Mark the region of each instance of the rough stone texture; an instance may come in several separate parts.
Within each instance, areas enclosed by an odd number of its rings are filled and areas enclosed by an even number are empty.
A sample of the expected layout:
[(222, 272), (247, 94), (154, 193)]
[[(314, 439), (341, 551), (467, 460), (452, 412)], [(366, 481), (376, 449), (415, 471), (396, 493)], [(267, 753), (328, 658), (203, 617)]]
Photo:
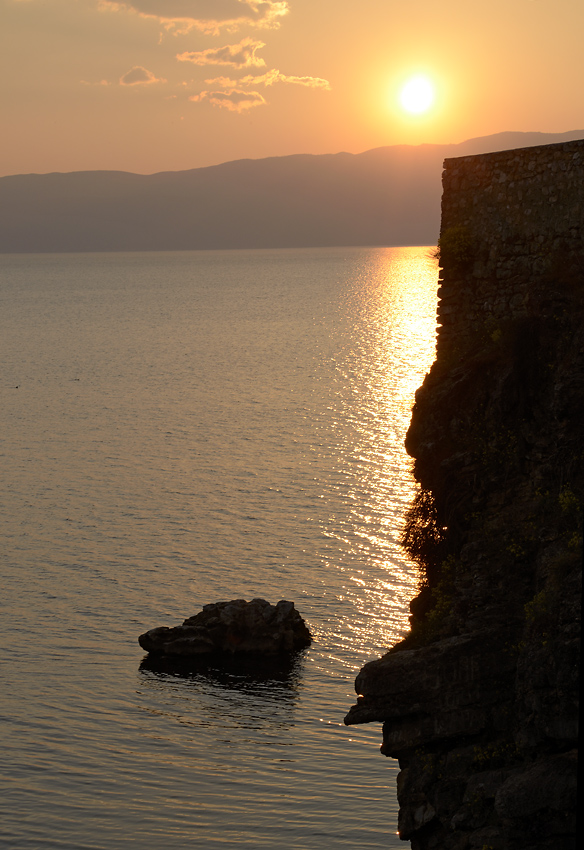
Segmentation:
[(437, 359), (418, 392), (406, 443), (421, 490), (410, 512), (406, 545), (419, 561), (423, 577), (420, 595), (411, 602), (411, 633), (382, 659), (368, 663), (356, 679), (358, 702), (347, 715), (346, 723), (383, 722), (382, 753), (399, 759), (399, 832), (415, 850), (567, 850), (575, 847), (582, 541), (582, 508), (584, 498), (584, 141), (445, 161), (440, 257), (441, 273)]
[(510, 696), (502, 683), (514, 664), (510, 654), (503, 652), (510, 636), (507, 630), (492, 629), (452, 637), (419, 649), (406, 650), (368, 663), (358, 675), (355, 685), (358, 694), (365, 694), (351, 710), (347, 718), (349, 723), (387, 722), (382, 749), (384, 754), (395, 757), (402, 751), (416, 748), (421, 745), (476, 734), (489, 725), (497, 725), (503, 708), (508, 710)]
[(581, 227), (584, 217), (584, 140), (446, 160), (443, 183), (441, 238), (455, 231), (467, 238), (470, 263), (449, 263), (442, 276), (438, 309), (438, 356), (475, 344), (477, 335), (487, 330), (493, 334), (501, 322), (526, 314), (532, 304), (546, 296), (550, 280), (558, 266), (567, 271), (581, 269), (584, 234)]
[(139, 636), (139, 645), (150, 653), (163, 657), (198, 657), (214, 653), (252, 653), (271, 656), (294, 652), (311, 644), (311, 637), (308, 628), (292, 602), (281, 600), (275, 606), (262, 599), (256, 598), (250, 602), (240, 599), (206, 605), (198, 614), (185, 620), (182, 625), (171, 628), (159, 626)]

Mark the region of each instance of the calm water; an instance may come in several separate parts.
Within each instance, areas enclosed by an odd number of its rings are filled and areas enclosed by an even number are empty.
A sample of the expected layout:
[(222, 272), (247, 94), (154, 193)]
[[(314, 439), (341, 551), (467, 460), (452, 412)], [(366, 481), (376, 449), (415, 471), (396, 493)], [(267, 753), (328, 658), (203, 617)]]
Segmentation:
[[(381, 653), (404, 632), (417, 576), (396, 543), (403, 514), (412, 493), (409, 461), (402, 447), (414, 394), (434, 356), (437, 268), (425, 247), (88, 255), (1, 256), (0, 298), (0, 515), (3, 527), (0, 709), (5, 740), (0, 795), (0, 843), (7, 848), (182, 850), (186, 848), (397, 848), (396, 763), (379, 755), (380, 726), (346, 729), (341, 719), (354, 700), (353, 679), (362, 663)], [(154, 625), (177, 624), (212, 600), (256, 597), (293, 599), (312, 629), (315, 643), (287, 670), (210, 669), (184, 676), (142, 669), (137, 635)]]

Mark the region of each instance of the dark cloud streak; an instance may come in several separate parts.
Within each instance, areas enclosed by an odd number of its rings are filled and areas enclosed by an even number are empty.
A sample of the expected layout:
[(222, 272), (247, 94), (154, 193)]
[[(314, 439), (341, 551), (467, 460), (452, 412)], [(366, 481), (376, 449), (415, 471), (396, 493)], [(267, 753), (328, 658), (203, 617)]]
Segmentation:
[(158, 20), (166, 29), (184, 33), (194, 29), (211, 34), (218, 34), (223, 29), (234, 32), (245, 26), (264, 28), (275, 28), (279, 26), (281, 17), (289, 12), (288, 0), (100, 0), (101, 7), (119, 11), (130, 11), (145, 17)]
[(156, 83), (163, 83), (167, 82), (166, 80), (157, 78), (153, 73), (142, 66), (134, 66), (121, 77), (119, 81), (120, 85), (125, 86), (142, 85)]

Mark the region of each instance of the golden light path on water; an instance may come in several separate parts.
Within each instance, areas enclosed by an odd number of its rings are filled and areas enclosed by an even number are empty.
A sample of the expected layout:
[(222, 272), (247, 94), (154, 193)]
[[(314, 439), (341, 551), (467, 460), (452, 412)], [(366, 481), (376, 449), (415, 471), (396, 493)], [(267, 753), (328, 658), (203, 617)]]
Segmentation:
[(369, 264), (354, 282), (352, 314), (360, 329), (335, 362), (336, 408), (334, 444), (336, 477), (332, 475), (329, 488), (344, 488), (351, 507), (346, 518), (333, 514), (323, 528), (324, 533), (341, 544), (335, 555), (337, 565), (344, 573), (344, 601), (351, 601), (355, 616), (334, 636), (337, 642), (348, 646), (377, 645), (381, 652), (397, 641), (407, 630), (408, 603), (418, 587), (418, 571), (400, 548), (399, 537), (406, 508), (414, 495), (415, 485), (411, 472), (412, 462), (403, 448), (415, 394), (435, 356), (435, 311), (438, 270), (429, 248), (396, 248), (377, 251), (374, 264)]

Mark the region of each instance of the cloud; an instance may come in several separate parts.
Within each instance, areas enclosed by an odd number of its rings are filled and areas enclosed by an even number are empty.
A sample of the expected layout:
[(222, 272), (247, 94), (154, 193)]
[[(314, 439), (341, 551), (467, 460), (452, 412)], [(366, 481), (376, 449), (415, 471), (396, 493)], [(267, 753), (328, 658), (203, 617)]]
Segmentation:
[(291, 84), (295, 84), (313, 88), (322, 88), (327, 90), (331, 89), (330, 83), (326, 80), (321, 78), (308, 76), (293, 76), (281, 74), (278, 70), (273, 69), (262, 75), (255, 76), (253, 75), (248, 75), (239, 80), (239, 84), (247, 85), (251, 84), (256, 85), (261, 83), (267, 87), (279, 82)]
[(280, 18), (289, 12), (288, 0), (100, 0), (101, 8), (119, 11), (132, 11), (143, 17), (157, 19), (167, 30), (173, 30), (177, 33), (185, 33), (194, 28), (209, 34), (219, 34), (222, 29), (234, 32), (244, 26), (253, 26), (261, 28), (277, 28), (280, 24)]
[(161, 79), (157, 79), (153, 73), (141, 66), (134, 66), (121, 77), (119, 81), (120, 85), (127, 86), (150, 84), (159, 82), (164, 83), (168, 81)]
[(218, 48), (210, 48), (197, 52), (186, 52), (175, 56), (180, 61), (187, 61), (199, 65), (227, 65), (236, 68), (265, 67), (265, 61), (261, 58), (256, 56), (256, 51), (264, 47), (265, 43), (246, 37), (238, 44), (228, 45)]
[(257, 106), (266, 105), (266, 100), (260, 93), (253, 91), (244, 91), (236, 89), (229, 89), (224, 91), (204, 91), (197, 95), (192, 96), (188, 99), (195, 102), (208, 101), (216, 106), (240, 113)]
[(235, 88), (239, 84), (237, 80), (234, 80), (228, 77), (221, 76), (215, 78), (209, 79), (205, 79), (205, 83), (209, 85), (213, 85), (220, 86), (224, 88)]
[(315, 88), (331, 89), (328, 81), (320, 78), (305, 76), (301, 77), (281, 74), (278, 70), (274, 69), (260, 75), (248, 75), (237, 81), (225, 76), (204, 80), (207, 84), (223, 87), (226, 91), (204, 91), (197, 95), (193, 95), (188, 99), (194, 102), (208, 101), (215, 105), (240, 113), (253, 107), (267, 104), (264, 97), (258, 91), (246, 91), (236, 87), (241, 85), (260, 84), (270, 86), (278, 82), (289, 83)]
[(279, 83), (294, 84), (312, 88), (331, 89), (330, 83), (326, 80), (321, 78), (309, 76), (297, 76), (280, 74), (279, 70), (273, 69), (259, 75), (247, 75), (237, 80), (222, 76), (211, 79), (206, 79), (205, 82), (210, 85), (216, 85), (228, 88), (234, 88), (241, 85), (260, 85), (269, 86)]

